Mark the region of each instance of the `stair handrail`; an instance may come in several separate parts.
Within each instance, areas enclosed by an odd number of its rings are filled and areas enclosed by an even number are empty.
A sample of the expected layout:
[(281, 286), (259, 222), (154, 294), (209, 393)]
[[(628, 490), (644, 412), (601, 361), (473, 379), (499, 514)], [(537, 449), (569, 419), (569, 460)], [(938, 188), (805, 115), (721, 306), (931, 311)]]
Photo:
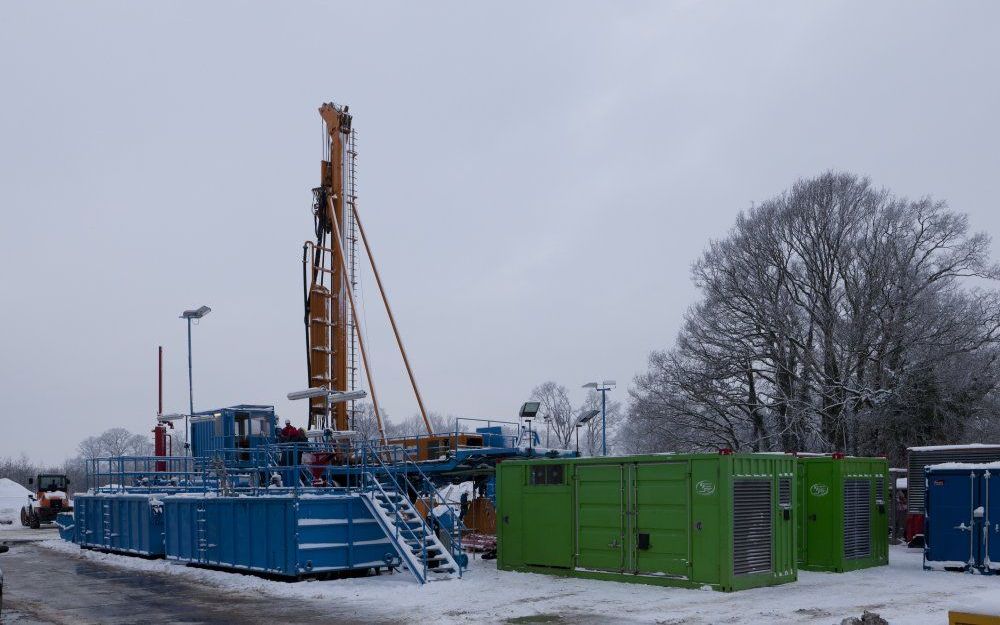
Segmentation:
[(454, 521), (450, 529), (446, 532), (451, 543), (448, 547), (455, 562), (459, 569), (459, 574), (461, 578), (462, 570), (461, 562), (455, 556), (463, 553), (461, 532), (462, 528), (462, 521), (451, 502), (447, 501), (440, 493), (410, 454), (405, 448), (400, 447), (397, 450), (401, 457), (400, 463), (409, 470), (403, 472), (404, 478), (409, 480), (410, 468), (412, 468), (412, 472), (419, 476), (422, 489), (414, 488), (417, 492), (423, 492), (429, 499), (429, 514), (433, 514), (433, 510), (439, 505), (443, 505), (452, 510)]
[[(369, 447), (365, 446), (362, 455), (362, 487), (368, 492), (374, 495), (376, 490), (390, 501), (389, 495), (378, 480), (375, 472), (379, 472), (389, 479), (398, 495), (408, 501), (408, 494), (393, 474), (387, 467), (378, 453), (367, 453)], [(392, 510), (396, 521), (395, 525), (397, 542), (401, 531), (400, 525), (404, 526), (411, 539), (418, 541), (421, 546), (420, 558), (422, 569), (420, 573), (421, 582), (426, 579), (428, 563), (426, 539), (427, 533), (431, 531), (428, 527), (425, 519), (418, 513), (414, 521), (419, 522), (420, 535), (417, 534), (417, 529), (409, 527), (409, 522), (402, 518), (399, 507), (394, 505)], [(371, 465), (367, 464), (369, 458), (375, 461)]]
[[(463, 570), (460, 559), (455, 556), (462, 554), (462, 521), (459, 514), (455, 513), (452, 504), (445, 500), (405, 447), (397, 445), (379, 446), (379, 452), (372, 454), (379, 462), (383, 469), (390, 473), (382, 460), (382, 455), (388, 454), (393, 465), (397, 466), (401, 465), (404, 470), (400, 472), (404, 481), (418, 493), (428, 496), (429, 502), (428, 515), (433, 515), (433, 510), (440, 504), (452, 509), (454, 521), (450, 529), (446, 532), (451, 544), (446, 545), (461, 577)], [(414, 486), (409, 478), (410, 472), (419, 476), (421, 488)], [(398, 482), (393, 478), (394, 484), (399, 487)]]

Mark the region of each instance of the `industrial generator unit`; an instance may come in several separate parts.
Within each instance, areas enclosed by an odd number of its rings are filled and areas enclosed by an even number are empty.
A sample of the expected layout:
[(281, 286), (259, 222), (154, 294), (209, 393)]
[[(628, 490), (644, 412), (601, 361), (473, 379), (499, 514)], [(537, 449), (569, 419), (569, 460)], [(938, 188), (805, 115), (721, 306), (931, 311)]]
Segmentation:
[(797, 580), (795, 533), (795, 457), (779, 454), (734, 454), (725, 449), (718, 454), (673, 454), (592, 458), (504, 461), (497, 469), (497, 519), (498, 565), (500, 569), (695, 588), (706, 586), (725, 591), (788, 583)]
[(887, 497), (888, 464), (885, 458), (846, 457), (841, 454), (827, 455), (806, 455), (797, 457), (797, 505), (798, 567), (803, 570), (841, 572), (888, 564), (888, 523), (890, 502)]

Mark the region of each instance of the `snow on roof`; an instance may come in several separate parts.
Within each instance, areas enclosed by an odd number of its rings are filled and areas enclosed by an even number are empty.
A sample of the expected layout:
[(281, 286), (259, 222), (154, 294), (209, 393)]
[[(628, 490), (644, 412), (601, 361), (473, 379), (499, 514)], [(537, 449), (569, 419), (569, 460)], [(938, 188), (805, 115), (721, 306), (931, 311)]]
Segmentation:
[(1000, 461), (985, 463), (973, 463), (951, 462), (935, 464), (926, 466), (924, 470), (1000, 470)]
[(937, 451), (952, 450), (976, 448), (1000, 448), (1000, 444), (969, 443), (971, 444), (942, 445), (930, 446), (909, 447), (907, 451)]

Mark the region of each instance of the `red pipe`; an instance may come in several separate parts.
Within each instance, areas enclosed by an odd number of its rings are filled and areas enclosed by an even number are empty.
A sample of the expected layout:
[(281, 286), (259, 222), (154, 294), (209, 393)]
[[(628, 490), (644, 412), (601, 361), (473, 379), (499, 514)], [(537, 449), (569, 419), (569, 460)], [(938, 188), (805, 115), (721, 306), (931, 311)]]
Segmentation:
[[(154, 436), (154, 454), (158, 457), (167, 457), (167, 427), (163, 424), (159, 422), (153, 430)], [(166, 461), (158, 460), (155, 464), (155, 470), (158, 472), (164, 472), (166, 469)]]
[(163, 413), (163, 350), (162, 346), (158, 346), (158, 405), (157, 416), (161, 416)]

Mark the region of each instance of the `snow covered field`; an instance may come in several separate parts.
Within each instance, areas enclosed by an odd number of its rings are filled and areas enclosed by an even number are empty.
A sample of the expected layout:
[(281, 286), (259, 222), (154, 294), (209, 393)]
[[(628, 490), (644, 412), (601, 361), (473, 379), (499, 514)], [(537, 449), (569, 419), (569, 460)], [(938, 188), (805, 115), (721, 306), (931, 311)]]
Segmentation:
[(909, 625), (940, 625), (947, 622), (946, 610), (981, 603), (1000, 593), (1000, 578), (921, 570), (921, 552), (894, 546), (890, 552), (890, 566), (842, 574), (799, 572), (799, 582), (782, 586), (729, 593), (668, 588), (497, 571), (494, 562), (475, 559), (463, 580), (432, 583), (420, 588), (407, 574), (354, 579), (284, 583), (243, 575), (186, 567), (161, 560), (148, 560), (80, 550), (77, 546), (59, 541), (39, 543), (46, 548), (128, 569), (172, 574), (222, 588), (263, 595), (331, 601), (387, 617), (410, 613), (434, 615), (434, 623), (503, 622), (598, 622), (712, 625), (727, 623), (766, 624), (778, 623), (837, 624), (846, 616), (859, 616), (864, 609), (878, 612), (891, 623)]

